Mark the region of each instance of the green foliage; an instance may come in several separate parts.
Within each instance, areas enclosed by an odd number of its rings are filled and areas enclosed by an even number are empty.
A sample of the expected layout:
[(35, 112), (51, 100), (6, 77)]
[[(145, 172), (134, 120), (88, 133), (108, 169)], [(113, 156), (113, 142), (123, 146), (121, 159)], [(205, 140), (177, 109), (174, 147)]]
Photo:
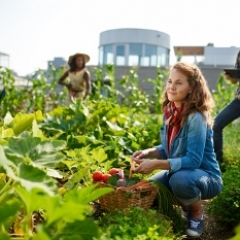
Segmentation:
[(209, 211), (218, 217), (220, 221), (233, 225), (233, 226), (240, 222), (240, 168), (239, 163), (238, 165), (228, 166), (226, 170), (227, 171), (223, 173), (223, 178), (224, 186), (223, 190), (218, 197), (214, 199), (211, 203)]
[[(100, 196), (110, 192), (112, 190), (105, 188), (97, 189), (95, 184), (84, 188), (76, 185), (62, 197), (58, 194), (56, 181), (50, 176), (62, 177), (58, 172), (53, 169), (63, 158), (61, 151), (65, 146), (65, 142), (58, 140), (42, 140), (31, 136), (28, 132), (27, 134), (18, 137), (8, 138), (6, 146), (0, 146), (0, 166), (1, 172), (0, 185), (0, 202), (1, 208), (0, 227), (0, 234), (5, 237), (5, 231), (17, 220), (19, 213), (23, 216), (19, 224), (26, 239), (29, 239), (31, 233), (30, 224), (32, 217), (32, 213), (43, 209), (44, 222), (37, 226), (38, 230), (37, 236), (40, 235), (42, 240), (49, 239), (71, 239), (71, 237), (78, 239), (91, 239), (99, 235), (99, 230), (96, 224), (91, 220), (86, 218), (86, 214), (91, 212), (91, 208), (88, 204), (93, 201), (97, 200)], [(71, 227), (74, 227), (74, 231), (70, 232)], [(84, 229), (87, 224), (88, 228)]]
[(213, 97), (215, 101), (215, 104), (214, 115), (216, 115), (232, 100), (234, 96), (234, 93), (235, 85), (233, 84), (229, 81), (225, 79), (224, 75), (220, 75), (217, 84), (217, 89), (212, 91)]
[(167, 71), (160, 68), (157, 68), (157, 74), (156, 79), (149, 79), (147, 80), (153, 84), (153, 87), (154, 91), (152, 95), (151, 97), (150, 95), (151, 102), (151, 106), (150, 108), (151, 112), (162, 114), (162, 109), (161, 102), (162, 96), (164, 89), (164, 82), (166, 79), (166, 75), (167, 77), (168, 73)]
[(159, 190), (156, 198), (153, 204), (153, 206), (159, 213), (163, 214), (168, 217), (168, 218), (173, 220), (172, 224), (174, 232), (177, 233), (181, 232), (183, 229), (183, 223), (181, 218), (180, 209), (178, 206), (178, 201), (176, 198), (169, 189), (166, 188), (165, 185), (162, 184), (154, 181), (154, 184), (157, 184), (159, 188)]
[(173, 239), (173, 234), (171, 224), (172, 223), (162, 215), (151, 209), (146, 210), (139, 208), (131, 208), (133, 209), (128, 209), (124, 211), (116, 211), (109, 213), (105, 213), (104, 216), (99, 219), (97, 223), (100, 225), (103, 233), (99, 239), (109, 239), (116, 240), (120, 239), (133, 240), (144, 240), (169, 239)]
[[(113, 215), (106, 213), (97, 225), (89, 216), (92, 210), (88, 204), (112, 190), (108, 189), (98, 188), (92, 182), (92, 171), (97, 170), (105, 172), (112, 167), (121, 167), (127, 176), (130, 165), (130, 157), (133, 151), (159, 145), (159, 131), (162, 121), (161, 99), (166, 75), (166, 71), (158, 68), (156, 78), (147, 80), (153, 87), (154, 92), (150, 97), (142, 90), (136, 69), (130, 70), (128, 74), (121, 79), (114, 79), (114, 65), (105, 65), (102, 70), (98, 68), (94, 69), (93, 93), (85, 102), (80, 99), (73, 101), (68, 105), (64, 104), (68, 90), (57, 85), (58, 77), (66, 70), (63, 68), (55, 69), (52, 65), (49, 72), (44, 72), (40, 69), (28, 78), (28, 88), (15, 87), (15, 78), (9, 69), (0, 67), (0, 82), (6, 91), (6, 95), (1, 98), (0, 149), (0, 239), (10, 239), (7, 231), (21, 214), (20, 226), (23, 230), (25, 239), (39, 239), (43, 240), (62, 239), (172, 239), (173, 232), (179, 232), (181, 227), (179, 211), (175, 198), (162, 186), (155, 203), (155, 210), (144, 211), (140, 209), (133, 209), (127, 214), (117, 213)], [(220, 217), (222, 221), (233, 224), (239, 221), (239, 175), (239, 143), (240, 129), (237, 124), (233, 124), (224, 129), (224, 154), (226, 171), (223, 175), (224, 179), (224, 190), (212, 203), (212, 213)], [(234, 86), (220, 76), (216, 91), (212, 92), (216, 102), (215, 115), (233, 98)], [(37, 232), (31, 236), (29, 223), (33, 212), (41, 212), (44, 218), (43, 222), (37, 224)], [(117, 90), (120, 84), (121, 92)]]
[(125, 105), (130, 108), (135, 112), (137, 112), (140, 110), (144, 109), (148, 109), (150, 105), (149, 98), (146, 93), (142, 90), (141, 89), (139, 85), (139, 80), (136, 69), (131, 69), (133, 70), (130, 70), (128, 75), (124, 76), (120, 82), (119, 83), (123, 88), (122, 104)]
[(50, 66), (50, 71), (46, 72), (40, 69), (31, 75), (27, 76), (27, 86), (23, 87), (19, 86), (16, 86), (16, 81), (11, 70), (0, 66), (0, 83), (4, 88), (6, 92), (6, 96), (2, 100), (1, 113), (3, 117), (9, 111), (12, 115), (19, 111), (28, 112), (34, 112), (38, 110), (44, 112), (54, 108), (65, 101), (67, 93), (67, 91), (64, 87), (61, 91), (58, 86), (58, 78), (62, 75), (65, 70), (64, 68), (55, 69), (53, 66)]
[(224, 187), (220, 195), (213, 199), (213, 201), (211, 202), (209, 211), (220, 221), (231, 226), (235, 226), (236, 224), (240, 222), (240, 179), (239, 154), (240, 146), (239, 148), (240, 134), (240, 126), (237, 122), (226, 127), (223, 132), (224, 148), (224, 162), (222, 165), (225, 169), (223, 174), (223, 179)]
[(115, 82), (115, 78), (114, 74), (115, 70), (113, 64), (107, 64), (103, 66), (103, 69), (97, 68), (95, 67), (93, 71), (94, 80), (92, 82), (92, 90), (93, 94), (89, 96), (92, 101), (93, 100), (107, 99), (112, 102), (116, 102), (116, 97), (121, 93), (116, 90)]
[[(58, 85), (58, 80), (62, 74), (67, 70), (63, 67), (57, 69), (50, 65), (48, 71), (44, 71), (40, 69), (27, 77), (28, 83), (26, 87), (16, 86), (16, 81), (10, 69), (5, 68), (0, 66), (0, 83), (4, 88), (6, 95), (3, 101), (2, 110), (1, 112), (3, 116), (9, 111), (12, 115), (16, 112), (32, 112), (40, 110), (44, 113), (56, 108), (66, 103), (67, 92), (67, 88)], [(121, 79), (115, 79), (115, 72), (114, 65), (110, 64), (106, 64), (102, 69), (98, 68), (94, 69), (93, 74), (92, 87), (93, 91), (89, 98), (91, 100), (106, 100), (113, 103), (120, 103), (131, 108), (133, 112), (138, 112), (143, 110), (151, 111), (157, 113), (161, 112), (160, 101), (163, 88), (163, 80), (166, 74), (166, 72), (157, 67), (156, 74), (156, 79), (148, 79), (153, 85), (154, 93), (149, 97), (142, 89), (137, 73), (137, 69), (132, 69)], [(120, 87), (121, 91), (117, 88)]]
[(239, 122), (234, 123), (230, 124), (223, 130), (223, 143), (224, 163), (226, 165), (238, 165), (240, 160), (239, 158), (240, 146), (239, 144), (240, 140), (240, 126)]
[[(107, 160), (119, 162), (125, 161), (125, 156), (132, 154), (136, 149), (149, 147), (156, 144), (159, 140), (158, 132), (161, 117), (157, 115), (152, 115), (150, 120), (144, 113), (137, 113), (133, 114), (130, 110), (123, 106), (119, 106), (118, 104), (109, 102), (102, 100), (89, 102), (84, 104), (79, 101), (65, 108), (60, 107), (50, 112), (40, 125), (43, 132), (44, 136), (56, 139), (57, 138), (67, 142), (67, 149), (71, 149), (66, 152), (69, 157), (70, 151), (78, 151), (78, 159), (88, 159), (90, 164), (92, 157), (99, 161), (104, 156), (100, 153), (96, 152), (97, 157), (93, 157), (94, 149), (100, 148), (105, 153), (105, 157), (102, 161)], [(84, 154), (79, 148), (83, 149), (88, 147)]]
[(110, 176), (108, 180), (107, 179), (107, 184), (114, 186), (118, 185), (117, 184), (117, 182), (119, 179), (120, 178), (118, 174), (113, 174), (115, 175)]
[(20, 95), (16, 87), (15, 86), (15, 79), (13, 75), (11, 70), (0, 66), (0, 85), (4, 87), (5, 91), (5, 96), (2, 100), (1, 107), (1, 113), (3, 117), (8, 111), (12, 113), (14, 113), (18, 111), (21, 106), (22, 102), (26, 101), (25, 100), (24, 98), (26, 97), (26, 92), (24, 89), (22, 90), (24, 93)]
[[(35, 237), (37, 240), (37, 236), (42, 236), (41, 240), (42, 239), (72, 239), (78, 237), (78, 239), (91, 239), (99, 235), (99, 230), (97, 226), (90, 218), (86, 218), (86, 213), (90, 213), (90, 206), (87, 205), (86, 202), (96, 200), (101, 194), (105, 194), (110, 191), (107, 189), (102, 189), (100, 194), (98, 190), (98, 194), (94, 193), (94, 186), (87, 188), (85, 188), (83, 192), (79, 189), (73, 193), (66, 196), (66, 200), (64, 200), (58, 195), (54, 196), (50, 196), (43, 192), (36, 189), (30, 192), (29, 192), (22, 188), (18, 187), (16, 190), (25, 206), (24, 210), (25, 214), (22, 223), (26, 223), (31, 215), (32, 212), (42, 208), (42, 215), (43, 213), (44, 222), (43, 222), (37, 226), (37, 233)], [(83, 193), (86, 194), (87, 198), (83, 199)], [(28, 226), (24, 225), (22, 226), (26, 228)]]
[[(210, 205), (209, 212), (212, 214), (220, 221), (231, 226), (235, 226), (236, 224), (240, 222), (240, 186), (239, 175), (240, 171), (239, 164), (239, 154), (240, 146), (239, 148), (240, 134), (240, 126), (237, 122), (229, 124), (224, 130), (223, 133), (224, 161), (222, 164), (222, 166), (225, 170), (223, 174), (223, 178), (224, 186), (223, 190), (220, 195), (213, 199)], [(213, 92), (213, 94), (216, 104), (215, 111), (215, 115), (220, 111), (233, 99), (234, 95), (235, 85), (226, 80), (222, 74), (218, 81), (217, 90)]]
[(1, 102), (4, 98), (6, 94), (6, 92), (5, 88), (3, 88), (0, 93), (0, 104)]
[(236, 232), (235, 236), (230, 239), (231, 240), (239, 240), (240, 238), (240, 225), (238, 225), (235, 230), (235, 234)]
[(14, 199), (12, 200), (7, 200), (3, 206), (3, 203), (0, 207), (1, 216), (0, 217), (0, 225), (2, 225), (6, 228), (9, 228), (13, 222), (17, 215), (20, 208), (20, 204), (18, 200)]

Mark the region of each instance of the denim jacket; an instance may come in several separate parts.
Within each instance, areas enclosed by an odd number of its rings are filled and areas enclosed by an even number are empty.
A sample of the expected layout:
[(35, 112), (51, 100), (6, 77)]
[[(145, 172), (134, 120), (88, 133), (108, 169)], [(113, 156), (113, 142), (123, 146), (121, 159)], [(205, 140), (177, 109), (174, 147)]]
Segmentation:
[(170, 147), (169, 154), (167, 148), (167, 127), (164, 123), (160, 130), (161, 145), (155, 147), (160, 151), (162, 159), (166, 159), (169, 163), (171, 168), (170, 173), (173, 173), (181, 169), (201, 169), (218, 178), (221, 178), (221, 174), (218, 162), (217, 162), (213, 146), (213, 133), (212, 129), (208, 126), (203, 116), (200, 112), (189, 114), (184, 125), (180, 130), (176, 137), (174, 138)]

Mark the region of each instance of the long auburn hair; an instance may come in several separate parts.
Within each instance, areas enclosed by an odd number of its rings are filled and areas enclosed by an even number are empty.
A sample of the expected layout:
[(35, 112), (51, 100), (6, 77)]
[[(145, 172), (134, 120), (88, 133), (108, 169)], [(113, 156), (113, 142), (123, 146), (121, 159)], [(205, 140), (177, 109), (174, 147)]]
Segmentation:
[[(208, 125), (212, 126), (213, 122), (211, 115), (212, 110), (214, 105), (214, 101), (210, 91), (207, 83), (201, 71), (195, 64), (191, 64), (182, 62), (178, 62), (170, 68), (170, 72), (175, 69), (179, 71), (186, 76), (189, 84), (192, 90), (187, 96), (184, 102), (184, 108), (182, 114), (181, 126), (183, 126), (185, 122), (188, 115), (197, 111), (201, 113), (207, 122)], [(162, 106), (163, 110), (170, 101), (168, 100), (166, 87), (163, 95)]]

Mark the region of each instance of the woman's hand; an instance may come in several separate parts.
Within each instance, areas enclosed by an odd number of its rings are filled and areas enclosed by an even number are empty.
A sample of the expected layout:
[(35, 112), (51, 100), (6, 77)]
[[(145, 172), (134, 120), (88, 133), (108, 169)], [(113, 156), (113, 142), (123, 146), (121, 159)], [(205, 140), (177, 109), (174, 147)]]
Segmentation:
[[(161, 155), (158, 149), (154, 147), (155, 148), (150, 148), (143, 150), (136, 151), (132, 156), (132, 163), (131, 170), (136, 173), (139, 173), (148, 174), (157, 169), (169, 169), (170, 167), (168, 162), (166, 161), (160, 160), (161, 156)], [(150, 159), (148, 158), (153, 158), (156, 160)], [(136, 163), (138, 166), (135, 168)]]
[(132, 156), (132, 160), (137, 159), (147, 158), (151, 158), (160, 159), (161, 157), (161, 155), (159, 151), (156, 147), (152, 147), (154, 148), (150, 148), (143, 150), (136, 151)]
[(135, 161), (138, 165), (139, 166), (132, 170), (136, 173), (148, 174), (157, 169), (159, 169), (159, 162), (160, 164), (159, 160), (140, 159), (135, 159)]
[(149, 156), (149, 149), (144, 149), (146, 150), (140, 150), (135, 152), (132, 156), (132, 160), (146, 158), (150, 157)]
[(77, 94), (77, 92), (73, 90), (72, 90), (71, 86), (69, 89), (68, 87), (69, 90), (69, 94), (72, 96), (70, 97), (76, 98)]

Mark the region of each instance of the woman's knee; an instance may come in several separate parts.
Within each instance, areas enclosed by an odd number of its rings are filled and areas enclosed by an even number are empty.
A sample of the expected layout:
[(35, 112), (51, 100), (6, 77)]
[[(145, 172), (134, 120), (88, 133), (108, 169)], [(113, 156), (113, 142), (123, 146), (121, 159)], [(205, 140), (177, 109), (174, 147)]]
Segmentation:
[(186, 191), (186, 189), (193, 185), (193, 180), (190, 176), (189, 174), (188, 174), (184, 171), (179, 171), (175, 173), (171, 176), (169, 183), (174, 193), (175, 192), (179, 192)]

